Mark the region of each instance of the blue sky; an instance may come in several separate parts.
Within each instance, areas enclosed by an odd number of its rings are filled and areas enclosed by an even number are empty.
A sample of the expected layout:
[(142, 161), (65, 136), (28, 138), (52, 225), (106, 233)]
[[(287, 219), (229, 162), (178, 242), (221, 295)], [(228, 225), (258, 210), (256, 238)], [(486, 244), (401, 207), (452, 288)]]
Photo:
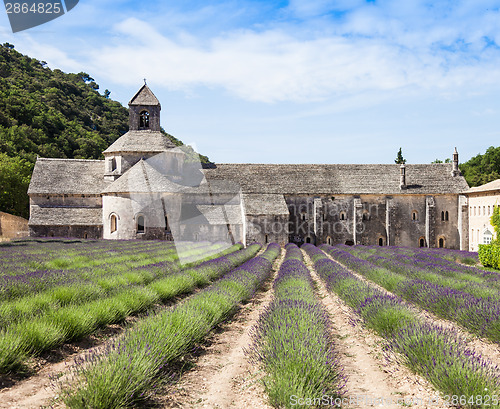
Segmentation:
[(400, 146), (408, 163), (425, 163), (449, 157), (456, 145), (463, 161), (500, 143), (500, 1), (477, 0), (449, 1), (386, 0), (196, 1), (169, 1), (82, 0), (69, 14), (38, 27), (12, 34), (5, 12), (0, 13), (0, 41), (13, 43), (18, 51), (47, 62), (51, 68), (59, 68), (66, 72), (87, 72), (99, 83), (101, 92), (109, 88), (112, 98), (126, 104), (145, 79), (162, 104), (162, 127), (217, 162), (284, 163), (392, 163)]

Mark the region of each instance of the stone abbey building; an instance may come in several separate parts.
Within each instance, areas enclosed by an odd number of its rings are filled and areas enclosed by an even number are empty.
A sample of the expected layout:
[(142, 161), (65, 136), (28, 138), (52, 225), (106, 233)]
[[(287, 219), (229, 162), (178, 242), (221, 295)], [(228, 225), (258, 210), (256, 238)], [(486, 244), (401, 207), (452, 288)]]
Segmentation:
[(455, 148), (452, 163), (403, 165), (391, 164), (370, 165), (300, 164), (219, 164), (204, 168), (190, 158), (186, 150), (176, 147), (160, 129), (160, 103), (145, 84), (129, 102), (129, 131), (103, 152), (105, 160), (54, 159), (37, 158), (28, 193), (30, 197), (29, 235), (111, 239), (220, 240), (252, 242), (356, 244), (468, 249), (468, 214), (466, 192), (469, 188), (458, 169), (458, 154)]

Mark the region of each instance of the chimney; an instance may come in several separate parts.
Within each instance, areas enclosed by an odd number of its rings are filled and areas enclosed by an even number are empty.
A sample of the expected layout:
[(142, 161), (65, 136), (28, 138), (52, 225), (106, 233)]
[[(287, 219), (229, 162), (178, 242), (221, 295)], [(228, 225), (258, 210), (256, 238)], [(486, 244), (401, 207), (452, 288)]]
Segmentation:
[(451, 173), (453, 177), (459, 176), (461, 174), (458, 166), (459, 162), (458, 153), (456, 146), (453, 155), (452, 167), (452, 171)]
[(406, 183), (406, 168), (404, 162), (400, 167), (400, 189), (405, 189), (407, 188)]

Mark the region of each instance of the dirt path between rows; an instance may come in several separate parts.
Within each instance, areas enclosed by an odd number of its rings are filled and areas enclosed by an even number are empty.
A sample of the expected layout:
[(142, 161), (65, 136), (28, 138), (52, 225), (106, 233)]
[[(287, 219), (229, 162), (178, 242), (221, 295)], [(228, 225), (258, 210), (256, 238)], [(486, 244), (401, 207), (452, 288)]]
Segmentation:
[(325, 286), (316, 273), (311, 260), (303, 250), (305, 264), (309, 269), (318, 289), (318, 294), (327, 310), (331, 319), (337, 340), (336, 345), (342, 367), (347, 378), (347, 393), (345, 394), (344, 407), (362, 409), (372, 407), (380, 407), (392, 409), (405, 407), (404, 402), (412, 403), (411, 407), (422, 409), (438, 409), (446, 406), (438, 406), (434, 400), (437, 392), (425, 379), (412, 373), (409, 369), (393, 360), (389, 360), (382, 352), (385, 341), (372, 331), (365, 328), (354, 311), (337, 296), (327, 291)]
[[(14, 383), (12, 386), (6, 387), (0, 390), (0, 409), (30, 409), (44, 407), (49, 407), (53, 404), (57, 397), (57, 390), (53, 384), (52, 377), (58, 377), (61, 381), (70, 374), (72, 366), (76, 359), (82, 358), (91, 350), (99, 350), (122, 334), (127, 326), (117, 325), (109, 325), (104, 329), (95, 334), (89, 336), (79, 343), (66, 344), (55, 350), (45, 355), (46, 359), (40, 358), (36, 359), (37, 372), (32, 376)], [(127, 321), (129, 325), (137, 319), (136, 317), (128, 317)]]
[(256, 294), (250, 302), (244, 306), (232, 320), (220, 326), (218, 333), (214, 334), (209, 344), (204, 347), (192, 370), (182, 375), (177, 383), (171, 386), (160, 399), (162, 408), (195, 408), (239, 409), (243, 408), (256, 409), (271, 409), (266, 400), (266, 396), (261, 381), (263, 374), (255, 364), (251, 363), (244, 351), (252, 345), (250, 330), (258, 321), (260, 315), (272, 300), (272, 284), (284, 258), (285, 251), (283, 248), (281, 254), (275, 262), (273, 267), (274, 273), (272, 279), (267, 281), (264, 288)]
[[(500, 345), (485, 338), (482, 338), (470, 332), (458, 323), (448, 320), (439, 317), (433, 313), (424, 309), (418, 305), (403, 300), (403, 303), (419, 317), (423, 320), (431, 324), (438, 325), (444, 328), (453, 330), (463, 337), (468, 347), (478, 353), (484, 358), (490, 360), (492, 364), (498, 366), (500, 369)], [(393, 296), (398, 296), (378, 284), (366, 278), (362, 275), (348, 268), (334, 259), (332, 256), (325, 252), (324, 252), (331, 260), (342, 265), (345, 268), (358, 279), (366, 283), (384, 293)]]

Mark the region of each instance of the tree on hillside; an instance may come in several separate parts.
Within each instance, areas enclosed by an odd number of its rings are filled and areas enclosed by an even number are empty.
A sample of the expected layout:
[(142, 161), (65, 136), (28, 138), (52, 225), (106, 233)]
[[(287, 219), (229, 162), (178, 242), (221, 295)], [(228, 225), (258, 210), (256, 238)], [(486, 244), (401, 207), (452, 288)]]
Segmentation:
[(33, 169), (33, 165), (24, 159), (10, 157), (4, 153), (0, 153), (0, 209), (5, 212), (27, 218), (29, 217), (29, 201), (27, 191)]
[(500, 147), (489, 147), (484, 154), (478, 154), (465, 163), (459, 165), (461, 171), (470, 186), (478, 186), (500, 178)]
[(435, 160), (431, 162), (432, 164), (449, 163), (451, 163), (451, 159), (449, 158), (447, 158), (443, 161), (439, 159), (435, 159)]
[(400, 147), (396, 157), (395, 162), (397, 164), (404, 164), (406, 163), (406, 159), (403, 158), (402, 149), (401, 147)]
[[(28, 197), (26, 192), (36, 157), (61, 158), (103, 159), (102, 152), (128, 130), (128, 110), (118, 102), (110, 99), (110, 90), (105, 90), (103, 96), (98, 92), (99, 86), (88, 73), (65, 73), (58, 69), (51, 70), (45, 62), (24, 55), (15, 50), (13, 44), (5, 43), (0, 46), (0, 155), (0, 210), (20, 216), (28, 217)], [(183, 143), (162, 130), (165, 136), (169, 137), (177, 147)], [(202, 163), (209, 163), (209, 158), (200, 155)]]

